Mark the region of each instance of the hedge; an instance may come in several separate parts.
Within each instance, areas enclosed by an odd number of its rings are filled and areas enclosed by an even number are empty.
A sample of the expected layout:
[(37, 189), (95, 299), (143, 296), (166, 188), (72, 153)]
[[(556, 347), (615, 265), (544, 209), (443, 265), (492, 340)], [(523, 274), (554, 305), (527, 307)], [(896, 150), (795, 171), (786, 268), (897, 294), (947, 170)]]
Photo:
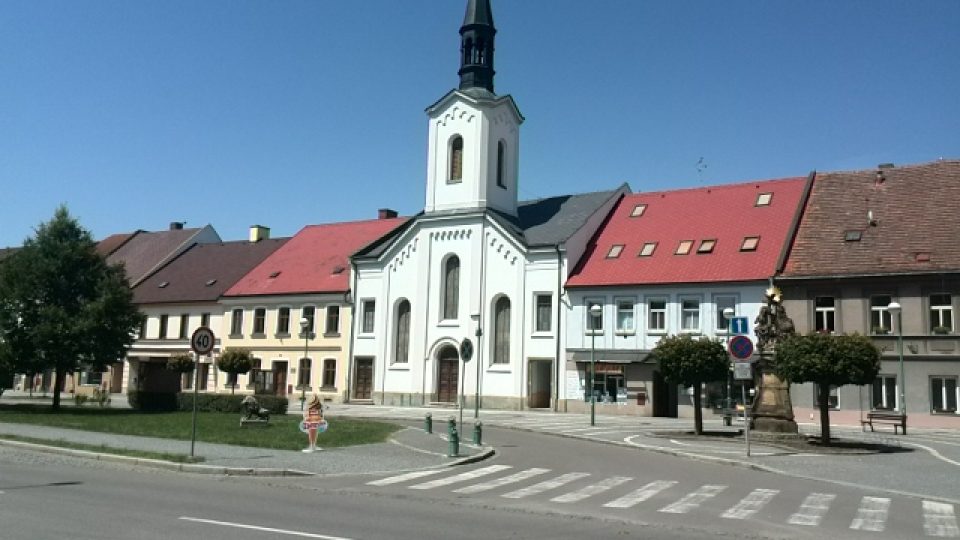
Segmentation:
[[(242, 403), (245, 395), (203, 393), (197, 395), (197, 410), (203, 412), (227, 412), (238, 413), (245, 412)], [(286, 414), (289, 399), (272, 395), (254, 395), (260, 407), (268, 409), (273, 414)], [(187, 392), (176, 394), (177, 408), (182, 411), (192, 411), (194, 394)]]

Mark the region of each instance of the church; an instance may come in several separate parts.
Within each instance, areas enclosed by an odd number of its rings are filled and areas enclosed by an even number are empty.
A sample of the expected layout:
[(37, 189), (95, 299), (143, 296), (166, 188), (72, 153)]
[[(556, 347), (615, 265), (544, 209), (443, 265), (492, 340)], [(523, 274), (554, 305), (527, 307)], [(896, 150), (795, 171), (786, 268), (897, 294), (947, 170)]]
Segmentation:
[(355, 313), (352, 346), (351, 401), (390, 405), (455, 404), (463, 396), (466, 406), (504, 409), (557, 408), (565, 368), (563, 334), (569, 309), (563, 286), (601, 224), (629, 187), (624, 185), (605, 191), (518, 201), (520, 131), (524, 118), (512, 96), (494, 93), (495, 28), (490, 0), (469, 0), (460, 33), (459, 85), (426, 109), (428, 121), (428, 159), (424, 208), (403, 225), (352, 256)]

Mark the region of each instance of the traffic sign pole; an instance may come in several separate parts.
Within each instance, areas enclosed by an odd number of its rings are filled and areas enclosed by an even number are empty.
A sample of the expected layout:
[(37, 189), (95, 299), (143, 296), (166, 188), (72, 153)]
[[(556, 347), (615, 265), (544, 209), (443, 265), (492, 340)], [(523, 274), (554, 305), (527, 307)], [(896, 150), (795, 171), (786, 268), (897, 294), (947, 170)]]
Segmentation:
[(192, 410), (192, 429), (190, 453), (190, 457), (193, 458), (194, 454), (196, 435), (197, 415), (198, 390), (200, 379), (200, 356), (195, 354), (194, 377), (193, 405)]
[(194, 365), (195, 373), (195, 379), (193, 397), (192, 420), (192, 430), (190, 450), (190, 457), (193, 458), (195, 448), (197, 421), (197, 411), (198, 391), (200, 379), (200, 359), (202, 355), (207, 355), (211, 353), (214, 347), (215, 337), (211, 329), (205, 326), (201, 326), (195, 330), (191, 337), (191, 348), (195, 354), (195, 361)]

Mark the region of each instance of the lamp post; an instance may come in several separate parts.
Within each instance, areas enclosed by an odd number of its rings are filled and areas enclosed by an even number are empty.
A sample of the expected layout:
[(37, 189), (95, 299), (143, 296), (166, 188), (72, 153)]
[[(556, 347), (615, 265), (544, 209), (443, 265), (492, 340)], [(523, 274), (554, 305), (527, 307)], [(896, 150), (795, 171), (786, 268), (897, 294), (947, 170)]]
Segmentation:
[[(304, 336), (304, 359), (308, 359), (308, 343), (312, 333), (310, 330), (311, 321), (305, 317), (300, 319), (301, 334)], [(305, 393), (306, 388), (309, 384), (309, 380), (302, 380), (301, 389), (301, 398), (300, 396), (301, 411), (303, 411), (306, 398)], [(298, 377), (303, 378), (302, 368), (302, 364), (299, 368)]]
[(603, 309), (600, 304), (593, 304), (589, 309), (591, 320), (591, 362), (590, 385), (589, 389), (591, 398), (590, 399), (591, 406), (590, 413), (590, 425), (595, 427), (595, 409), (596, 395), (594, 390), (595, 380), (595, 340), (598, 327), (597, 321), (601, 319)]
[(897, 320), (898, 342), (899, 381), (898, 383), (899, 391), (899, 407), (901, 415), (906, 415), (905, 396), (905, 376), (903, 352), (902, 312), (901, 304), (892, 301), (887, 307), (888, 311), (893, 315), (895, 315)]
[[(479, 407), (480, 387), (481, 369), (480, 352), (482, 344), (482, 339), (483, 333), (480, 324), (480, 312), (471, 313), (471, 319), (476, 322), (476, 328), (475, 332), (477, 352), (476, 353), (477, 359), (475, 396), (474, 411), (474, 418), (479, 419)], [(461, 419), (461, 426), (462, 424), (462, 417)]]
[[(732, 409), (731, 405), (732, 395), (732, 373), (728, 366), (727, 387), (725, 409), (723, 418), (725, 425), (729, 426), (732, 422)], [(729, 343), (731, 332), (731, 324), (735, 314), (734, 308), (727, 307), (722, 310), (722, 316), (726, 323), (727, 330), (726, 341), (728, 345)]]

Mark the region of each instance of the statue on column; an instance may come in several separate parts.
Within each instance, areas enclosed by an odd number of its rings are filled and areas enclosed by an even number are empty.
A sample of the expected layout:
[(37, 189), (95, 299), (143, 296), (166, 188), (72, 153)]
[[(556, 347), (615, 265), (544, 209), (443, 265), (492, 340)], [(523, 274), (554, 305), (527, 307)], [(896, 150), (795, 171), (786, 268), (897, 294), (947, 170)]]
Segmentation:
[(764, 432), (797, 434), (798, 430), (794, 417), (788, 384), (776, 375), (772, 355), (778, 343), (788, 336), (795, 334), (795, 327), (793, 322), (787, 315), (782, 303), (781, 291), (772, 284), (765, 292), (765, 303), (755, 321), (755, 332), (760, 359), (757, 366), (759, 382), (755, 399), (751, 408), (752, 424), (751, 429)]

